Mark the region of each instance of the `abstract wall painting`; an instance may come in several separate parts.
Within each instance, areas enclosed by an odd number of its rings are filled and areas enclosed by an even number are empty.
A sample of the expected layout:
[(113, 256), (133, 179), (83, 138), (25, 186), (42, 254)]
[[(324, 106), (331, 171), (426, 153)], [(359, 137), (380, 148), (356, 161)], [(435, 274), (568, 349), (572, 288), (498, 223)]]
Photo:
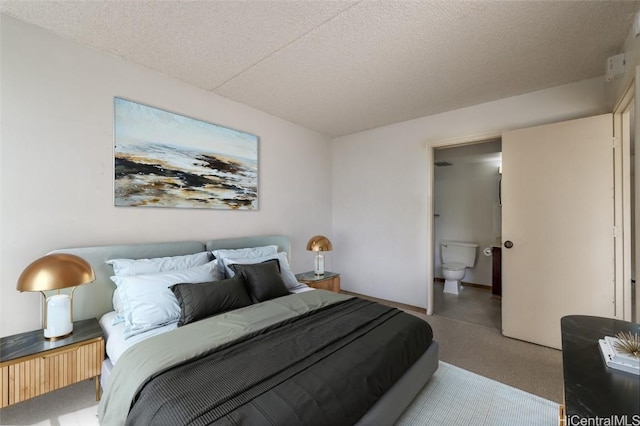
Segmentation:
[(119, 98), (115, 98), (114, 140), (115, 146), (115, 206), (130, 206), (254, 210), (258, 210), (258, 137), (254, 135), (162, 110)]

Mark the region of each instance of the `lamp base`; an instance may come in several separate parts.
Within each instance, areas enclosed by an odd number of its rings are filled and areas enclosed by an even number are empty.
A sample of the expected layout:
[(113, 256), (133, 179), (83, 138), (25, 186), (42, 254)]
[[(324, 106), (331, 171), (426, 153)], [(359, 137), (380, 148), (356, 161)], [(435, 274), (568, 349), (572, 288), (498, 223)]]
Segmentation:
[(44, 331), (44, 338), (50, 340), (56, 340), (64, 338), (71, 334), (73, 330), (73, 324), (71, 320), (71, 296), (64, 294), (56, 294), (46, 299), (46, 321)]
[(72, 335), (72, 332), (68, 332), (70, 333), (63, 335), (59, 336), (47, 337), (45, 334), (45, 340), (53, 342), (54, 341), (56, 341), (64, 339)]
[(324, 257), (320, 252), (316, 252), (316, 256), (314, 262), (314, 275), (319, 276), (320, 276), (324, 275), (325, 271), (324, 266)]

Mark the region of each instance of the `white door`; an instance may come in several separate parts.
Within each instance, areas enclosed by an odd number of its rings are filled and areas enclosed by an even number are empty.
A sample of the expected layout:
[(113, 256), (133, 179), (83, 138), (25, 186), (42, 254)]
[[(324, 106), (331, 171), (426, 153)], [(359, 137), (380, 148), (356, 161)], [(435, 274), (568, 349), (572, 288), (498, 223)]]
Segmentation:
[(614, 317), (614, 250), (613, 227), (614, 222), (613, 151), (613, 119), (611, 114), (603, 115), (503, 133), (502, 218), (503, 249), (502, 254), (503, 289), (502, 298), (502, 325), (503, 335), (555, 348), (561, 348), (560, 320), (562, 316), (576, 314)]

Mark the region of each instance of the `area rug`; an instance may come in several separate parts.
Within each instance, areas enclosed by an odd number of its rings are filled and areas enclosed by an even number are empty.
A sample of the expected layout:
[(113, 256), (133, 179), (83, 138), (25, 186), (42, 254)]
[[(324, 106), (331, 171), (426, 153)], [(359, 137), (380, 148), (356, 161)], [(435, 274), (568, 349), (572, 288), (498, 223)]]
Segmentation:
[(396, 424), (400, 426), (435, 426), (439, 425), (456, 426), (470, 425), (475, 426), (535, 426), (558, 425), (559, 404), (440, 361), (438, 370), (408, 408)]

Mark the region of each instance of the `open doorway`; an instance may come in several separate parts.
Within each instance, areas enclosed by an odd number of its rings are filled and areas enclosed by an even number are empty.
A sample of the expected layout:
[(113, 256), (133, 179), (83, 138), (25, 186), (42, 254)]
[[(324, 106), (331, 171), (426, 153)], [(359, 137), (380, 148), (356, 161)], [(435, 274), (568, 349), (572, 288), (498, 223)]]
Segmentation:
[[(517, 147), (522, 148), (522, 144), (515, 144), (511, 143), (512, 150), (510, 156), (511, 160), (505, 158), (504, 170), (509, 176), (510, 185), (507, 189), (504, 185), (502, 189), (511, 191), (508, 198), (515, 201), (507, 206), (522, 206), (517, 200), (518, 193), (516, 189), (520, 187), (522, 179), (512, 179), (516, 177), (520, 178), (524, 176), (528, 179), (523, 187), (534, 184), (540, 186), (543, 182), (548, 185), (552, 185), (556, 182), (565, 182), (564, 178), (557, 175), (569, 171), (566, 167), (562, 167), (562, 164), (570, 164), (577, 160), (575, 157), (569, 157), (569, 159), (555, 155), (542, 155), (546, 153), (562, 148), (569, 154), (577, 152), (580, 152), (579, 160), (586, 161), (593, 159), (598, 162), (600, 174), (592, 173), (588, 175), (591, 179), (596, 179), (596, 183), (577, 187), (565, 192), (573, 195), (578, 194), (578, 189), (581, 191), (587, 189), (593, 193), (593, 186), (602, 189), (603, 185), (608, 188), (607, 192), (604, 196), (604, 190), (598, 193), (600, 197), (598, 206), (602, 205), (605, 206), (608, 212), (612, 207), (616, 213), (616, 221), (611, 216), (610, 224), (601, 220), (599, 213), (591, 215), (599, 221), (595, 224), (591, 224), (585, 228), (583, 225), (581, 229), (586, 229), (590, 231), (589, 233), (582, 232), (579, 234), (583, 239), (587, 236), (592, 236), (597, 239), (598, 238), (609, 241), (614, 239), (611, 229), (616, 233), (623, 231), (624, 238), (619, 238), (615, 237), (615, 240), (622, 242), (620, 243), (616, 242), (615, 249), (611, 243), (602, 243), (602, 241), (580, 243), (579, 247), (596, 247), (601, 251), (614, 249), (614, 254), (608, 253), (604, 253), (598, 254), (599, 258), (604, 258), (608, 259), (615, 258), (615, 266), (608, 262), (606, 268), (601, 267), (603, 264), (596, 262), (589, 264), (596, 271), (590, 271), (586, 276), (568, 280), (570, 284), (579, 283), (581, 284), (596, 282), (598, 287), (592, 292), (579, 293), (582, 295), (590, 295), (589, 301), (599, 303), (598, 309), (608, 311), (604, 314), (599, 311), (595, 314), (602, 316), (610, 316), (614, 315), (622, 319), (627, 319), (630, 315), (631, 310), (630, 308), (632, 298), (630, 296), (631, 290), (630, 280), (626, 280), (622, 279), (622, 270), (630, 276), (630, 265), (631, 249), (626, 245), (631, 243), (631, 239), (627, 238), (631, 226), (627, 226), (626, 222), (623, 228), (619, 217), (624, 215), (628, 218), (636, 209), (630, 207), (630, 197), (623, 202), (623, 196), (618, 192), (622, 186), (619, 179), (618, 174), (620, 158), (624, 158), (623, 163), (630, 161), (628, 151), (621, 156), (616, 158), (616, 172), (609, 170), (613, 165), (614, 161), (600, 161), (611, 157), (610, 153), (603, 151), (608, 148), (610, 152), (614, 152), (614, 147), (610, 142), (613, 136), (612, 132), (613, 128), (610, 115), (602, 114), (604, 115), (572, 120), (565, 122), (549, 124), (515, 131), (510, 131), (504, 134), (496, 134), (465, 138), (454, 140), (435, 141), (427, 143), (427, 160), (430, 168), (429, 173), (430, 184), (428, 188), (427, 195), (428, 202), (427, 203), (427, 231), (431, 241), (428, 245), (427, 272), (427, 291), (428, 295), (427, 302), (427, 314), (433, 314), (435, 297), (434, 280), (436, 276), (436, 266), (434, 261), (436, 254), (436, 247), (438, 243), (435, 238), (435, 221), (439, 218), (434, 216), (441, 213), (434, 210), (434, 187), (435, 169), (434, 160), (437, 150), (441, 148), (468, 145), (506, 136), (510, 137), (510, 141), (514, 141), (519, 137), (527, 136), (537, 132), (558, 132), (562, 131), (570, 133), (570, 130), (579, 131), (584, 133), (585, 129), (592, 127), (597, 127), (598, 133), (592, 129), (586, 131), (591, 138), (597, 133), (599, 142), (594, 144), (594, 151), (597, 147), (597, 156), (585, 151), (585, 147), (582, 143), (584, 134), (578, 137), (572, 134), (567, 135), (561, 140), (576, 143), (581, 143), (578, 148), (572, 145), (567, 147), (558, 145), (556, 142), (550, 147), (541, 148), (538, 144), (530, 149), (536, 149), (535, 153), (539, 161), (548, 163), (550, 158), (554, 161), (559, 161), (560, 165), (554, 165), (547, 170), (544, 175), (546, 179), (544, 182), (530, 179), (531, 175), (537, 174), (531, 170), (530, 164), (526, 163), (528, 172), (526, 174), (520, 173), (514, 173), (520, 171), (522, 165), (522, 161), (526, 161), (532, 157), (527, 154), (518, 156), (519, 152), (512, 152)], [(542, 229), (547, 231), (552, 228), (554, 233), (557, 229), (557, 223), (554, 222), (552, 227), (547, 222), (530, 227), (521, 225), (517, 226), (516, 221), (512, 213), (510, 222), (511, 227), (511, 231), (516, 230)], [(549, 207), (546, 210), (552, 210), (559, 205), (558, 200), (540, 202), (533, 208), (526, 207), (519, 210), (526, 213), (538, 211), (541, 206)], [(518, 308), (514, 310), (514, 303), (517, 299), (519, 289), (523, 287), (524, 279), (517, 288), (512, 286), (510, 299), (506, 297), (505, 288), (502, 289), (505, 296), (505, 301), (510, 301), (511, 305), (511, 314), (521, 312)], [(531, 276), (518, 274), (517, 268), (512, 266), (516, 264), (510, 259), (506, 264), (511, 273), (511, 277), (506, 277), (505, 272), (503, 267), (503, 277), (512, 284), (516, 281), (512, 278), (516, 276), (526, 277), (531, 280)], [(516, 251), (512, 250), (505, 251), (509, 256), (520, 259), (529, 259), (525, 250), (519, 250), (522, 248), (527, 248), (527, 245), (520, 245)], [(571, 210), (566, 208), (563, 203), (562, 211), (564, 215), (549, 216), (548, 213), (545, 217), (549, 217), (566, 224), (570, 223), (563, 219), (568, 215)], [(585, 207), (579, 207), (584, 211), (595, 212), (592, 194), (588, 196), (584, 196), (580, 199), (587, 200), (590, 204)], [(555, 240), (552, 238), (539, 238), (539, 235), (533, 235), (545, 251), (548, 248), (546, 242)], [(559, 262), (564, 256), (552, 256), (544, 255), (551, 261), (555, 262), (553, 266), (562, 267), (562, 262)], [(572, 244), (577, 247), (576, 243), (577, 239), (572, 236), (568, 238), (564, 237), (557, 239), (564, 244)], [(575, 251), (573, 247), (566, 248), (555, 245), (550, 247), (557, 251), (571, 252)], [(537, 190), (523, 192), (519, 195), (532, 193), (546, 195), (550, 192), (548, 190)], [(627, 127), (634, 133), (638, 132), (637, 125), (637, 116), (636, 119), (635, 123), (630, 123)], [(542, 137), (538, 135), (536, 140), (554, 141), (558, 140), (555, 136), (551, 138), (547, 136)], [(523, 241), (531, 241), (531, 235), (524, 237), (518, 235), (519, 240), (517, 240), (516, 245)], [(555, 318), (559, 313), (554, 311), (554, 315), (547, 315), (546, 320), (555, 322)], [(533, 322), (525, 318), (518, 318), (517, 326), (524, 321), (527, 325)], [(537, 269), (539, 273), (551, 274), (548, 267)], [(539, 285), (531, 285), (527, 282), (524, 288), (529, 289), (539, 289)], [(615, 188), (614, 206), (611, 206), (611, 188)], [(571, 222), (571, 230), (576, 232), (576, 228), (580, 228), (580, 224)], [(599, 296), (595, 297), (595, 290), (608, 293), (603, 297)], [(549, 342), (545, 341), (545, 343), (538, 343), (553, 347), (556, 347), (556, 342)], [(593, 167), (582, 167), (580, 170), (595, 172)], [(553, 271), (553, 275), (557, 278), (566, 275), (566, 271), (561, 274)], [(504, 237), (508, 237), (509, 230), (503, 228), (502, 233)], [(556, 290), (560, 289), (564, 291), (570, 290), (569, 286), (565, 286), (554, 289)], [(629, 111), (629, 117), (635, 112), (634, 116), (638, 115), (638, 111), (636, 107), (635, 111)], [(570, 229), (565, 226), (561, 230), (566, 234)], [(638, 251), (635, 249), (634, 256), (636, 259), (636, 267), (637, 265)], [(608, 283), (613, 282), (614, 286), (602, 285), (599, 283)], [(507, 334), (503, 327), (504, 334), (514, 337), (521, 338), (513, 334)], [(544, 253), (544, 251), (538, 249), (541, 247), (536, 247), (536, 253)], [(636, 183), (635, 192), (637, 196), (637, 173), (635, 173)], [(556, 302), (555, 307), (564, 307), (566, 306)], [(577, 271), (585, 275), (585, 271), (582, 268)], [(598, 275), (606, 273), (607, 277), (603, 278)], [(621, 248), (621, 244), (626, 246), (624, 252)], [(503, 209), (503, 214), (506, 218), (507, 211)], [(526, 265), (525, 270), (529, 271), (532, 269)], [(537, 277), (535, 282), (544, 282)], [(570, 199), (566, 198), (559, 201), (565, 202)], [(521, 160), (520, 162), (510, 162), (516, 159)], [(637, 225), (634, 230), (637, 235), (638, 230)], [(610, 309), (614, 309), (616, 313), (610, 313)], [(570, 213), (576, 217), (581, 217), (581, 214), (577, 215)], [(561, 297), (555, 302), (565, 300)], [(610, 271), (611, 268), (615, 269), (615, 273)], [(595, 230), (599, 231), (598, 235), (595, 235)], [(611, 180), (616, 176), (615, 183)], [(505, 324), (510, 324), (510, 321), (506, 321)], [(605, 141), (608, 143), (600, 143), (600, 141)], [(615, 127), (620, 131), (620, 126)], [(508, 246), (513, 247), (513, 242)], [(613, 113), (614, 117), (619, 113)], [(524, 268), (520, 263), (520, 269)], [(609, 293), (615, 291), (615, 295)], [(588, 181), (583, 178), (582, 182)], [(537, 329), (543, 330), (542, 326)], [(636, 196), (633, 201), (638, 200)], [(503, 220), (503, 227), (505, 224), (505, 220)], [(560, 233), (555, 234), (556, 238)], [(503, 139), (503, 143), (508, 142)], [(551, 326), (554, 330), (556, 326)], [(506, 148), (503, 152), (507, 153)], [(610, 272), (614, 275), (609, 276)], [(637, 167), (637, 158), (635, 161)], [(609, 302), (613, 299), (613, 303)], [(510, 232), (515, 235), (515, 232)], [(510, 244), (510, 241), (505, 242)], [(549, 329), (550, 326), (544, 329)], [(527, 340), (523, 337), (522, 340)], [(533, 340), (528, 341), (538, 342)], [(606, 307), (599, 306), (606, 305)]]
[[(500, 199), (501, 139), (497, 137), (460, 146), (438, 148), (434, 149), (433, 205), (434, 213), (433, 229), (434, 301), (434, 313), (463, 321), (501, 329), (501, 312), (500, 289), (495, 285), (500, 273), (499, 254), (501, 243), (501, 204)], [(450, 263), (455, 264), (461, 260), (456, 258), (458, 250), (466, 250), (473, 258), (466, 269), (459, 285), (451, 280)], [(462, 242), (461, 249), (454, 248), (453, 258), (449, 257), (453, 247), (457, 247)]]

